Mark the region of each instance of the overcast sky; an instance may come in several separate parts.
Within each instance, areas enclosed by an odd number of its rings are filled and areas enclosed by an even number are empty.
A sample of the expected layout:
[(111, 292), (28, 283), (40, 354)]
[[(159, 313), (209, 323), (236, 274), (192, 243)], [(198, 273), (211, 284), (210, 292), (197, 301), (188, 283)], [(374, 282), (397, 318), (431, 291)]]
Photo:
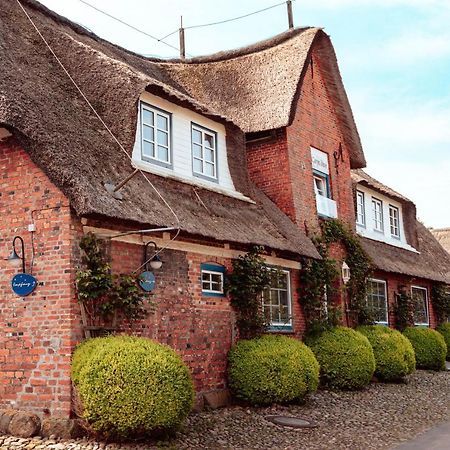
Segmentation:
[[(450, 226), (450, 0), (298, 0), (293, 3), (295, 26), (321, 26), (331, 36), (337, 55), (344, 82), (353, 110), (368, 164), (368, 173), (410, 198), (416, 203), (419, 217), (427, 226), (440, 227)], [(185, 26), (214, 22), (244, 14), (282, 2), (273, 0), (86, 0), (92, 4), (157, 37), (162, 37), (177, 29), (182, 15)], [(193, 56), (246, 45), (284, 31), (287, 27), (286, 9), (284, 5), (232, 23), (186, 31), (186, 51)], [(40, 0), (49, 8), (85, 26), (102, 37), (139, 53), (170, 57), (178, 53), (169, 47), (140, 34), (91, 9), (79, 0)], [(178, 38), (176, 34), (166, 40), (171, 44), (178, 47)]]

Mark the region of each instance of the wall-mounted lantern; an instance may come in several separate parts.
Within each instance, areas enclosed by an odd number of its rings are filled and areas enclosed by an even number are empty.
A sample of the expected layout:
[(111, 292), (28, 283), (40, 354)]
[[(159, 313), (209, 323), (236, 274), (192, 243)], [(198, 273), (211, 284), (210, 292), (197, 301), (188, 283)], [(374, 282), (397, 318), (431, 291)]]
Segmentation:
[[(15, 236), (13, 240), (11, 253), (6, 260), (13, 265), (18, 266), (22, 265), (22, 272), (14, 276), (11, 282), (11, 286), (13, 291), (19, 296), (24, 297), (32, 293), (37, 286), (37, 282), (36, 278), (31, 275), (26, 273), (25, 248), (23, 238), (19, 236)], [(21, 245), (21, 251), (19, 256), (16, 250), (16, 242), (19, 241)]]
[(347, 284), (349, 281), (351, 276), (350, 269), (346, 261), (343, 261), (342, 266), (342, 278), (344, 285), (348, 285)]
[[(139, 278), (139, 284), (143, 290), (147, 292), (151, 292), (154, 288), (155, 284), (155, 276), (152, 270), (157, 270), (161, 268), (163, 263), (161, 259), (158, 254), (158, 249), (156, 243), (152, 241), (150, 241), (144, 245), (143, 264), (142, 266), (144, 269)], [(148, 255), (148, 248), (153, 245), (154, 251), (154, 255), (150, 258)]]

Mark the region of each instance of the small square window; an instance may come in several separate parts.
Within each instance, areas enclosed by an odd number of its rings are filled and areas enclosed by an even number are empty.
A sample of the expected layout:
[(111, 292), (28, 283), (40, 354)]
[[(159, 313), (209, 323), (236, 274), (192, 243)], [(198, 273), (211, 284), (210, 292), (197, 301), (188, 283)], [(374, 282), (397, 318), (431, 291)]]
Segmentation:
[(201, 264), (201, 272), (202, 294), (205, 296), (225, 296), (224, 289), (224, 283), (225, 267), (219, 265), (213, 264)]

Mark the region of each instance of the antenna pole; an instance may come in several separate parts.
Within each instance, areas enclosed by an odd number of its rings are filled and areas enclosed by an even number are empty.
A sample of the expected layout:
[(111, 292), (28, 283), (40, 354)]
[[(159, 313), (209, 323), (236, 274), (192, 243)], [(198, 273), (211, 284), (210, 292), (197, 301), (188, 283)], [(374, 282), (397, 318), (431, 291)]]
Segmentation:
[(286, 1), (287, 7), (288, 19), (289, 29), (293, 29), (294, 27), (293, 17), (292, 4), (292, 0), (288, 0)]
[(183, 61), (185, 58), (185, 37), (183, 25), (183, 19), (181, 15), (181, 25), (179, 30), (180, 50), (180, 57)]

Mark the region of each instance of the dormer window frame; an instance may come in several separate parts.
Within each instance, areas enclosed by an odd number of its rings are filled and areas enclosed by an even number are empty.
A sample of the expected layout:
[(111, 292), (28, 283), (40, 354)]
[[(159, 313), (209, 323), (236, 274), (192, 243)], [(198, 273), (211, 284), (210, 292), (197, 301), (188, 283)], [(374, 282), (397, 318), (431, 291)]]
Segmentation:
[(389, 224), (390, 234), (392, 238), (399, 239), (401, 238), (400, 231), (400, 212), (399, 208), (391, 204), (388, 205), (389, 215)]
[[(193, 176), (209, 181), (219, 183), (218, 148), (218, 139), (217, 132), (194, 122), (191, 122), (191, 141), (192, 163), (192, 172)], [(212, 147), (205, 145), (205, 136), (210, 136), (213, 137), (214, 147)], [(194, 142), (194, 132), (201, 133), (201, 142)], [(213, 168), (213, 176), (206, 174), (205, 167), (212, 166)], [(202, 168), (201, 171), (196, 170), (195, 162), (200, 160)], [(206, 158), (206, 152), (212, 152), (213, 160)], [(194, 150), (194, 148), (200, 148), (201, 152), (200, 157)]]
[(384, 234), (384, 222), (383, 205), (383, 201), (377, 198), (372, 196), (372, 210), (373, 230), (375, 231)]
[(356, 193), (356, 224), (363, 227), (366, 227), (366, 215), (365, 206), (366, 208), (365, 201), (365, 193), (361, 191), (357, 190)]
[[(172, 129), (172, 113), (169, 112), (141, 100), (140, 101), (140, 134), (141, 138), (140, 143), (141, 159), (146, 162), (170, 169), (173, 169), (173, 151), (172, 138), (173, 134)], [(144, 115), (146, 111), (152, 114), (152, 123), (146, 123), (144, 120)], [(153, 156), (144, 153), (146, 143), (153, 147)], [(159, 158), (159, 147), (163, 150), (161, 151), (167, 150), (167, 158)], [(167, 127), (160, 126), (158, 122), (159, 117), (166, 120)], [(153, 136), (146, 137), (144, 130), (147, 129), (151, 129)], [(167, 135), (167, 144), (163, 140), (159, 141), (160, 136)]]

